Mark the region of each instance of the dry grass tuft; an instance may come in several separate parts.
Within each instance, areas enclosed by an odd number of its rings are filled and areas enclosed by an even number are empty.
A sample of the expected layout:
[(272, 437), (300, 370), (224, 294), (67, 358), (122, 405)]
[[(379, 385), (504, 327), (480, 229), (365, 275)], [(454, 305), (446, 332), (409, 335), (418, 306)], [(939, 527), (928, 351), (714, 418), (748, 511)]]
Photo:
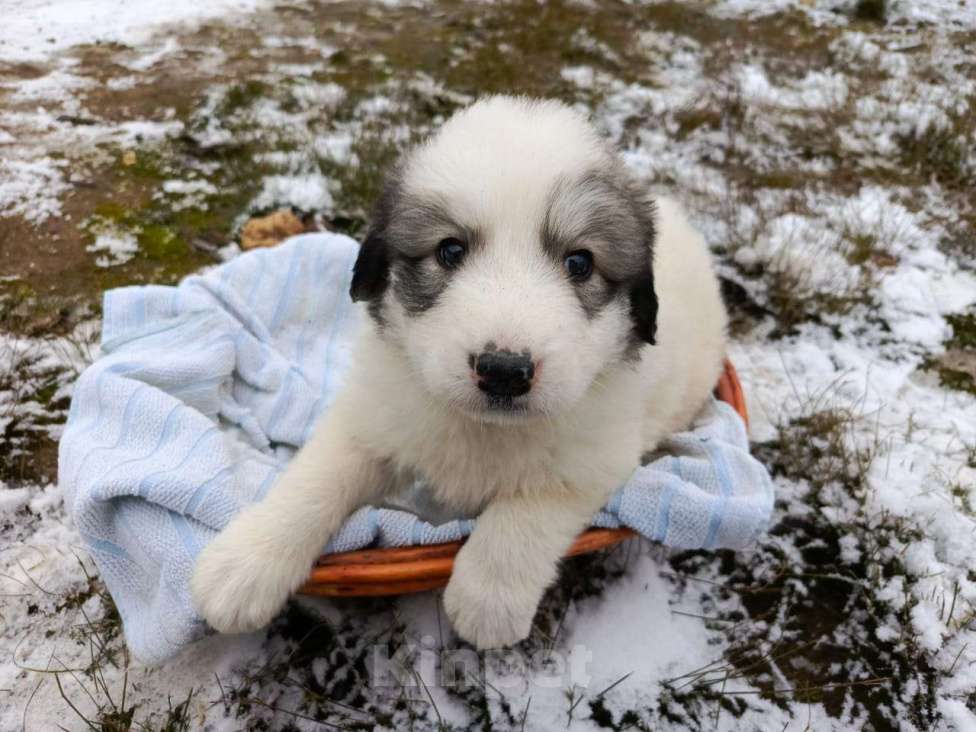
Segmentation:
[[(866, 508), (867, 474), (882, 442), (871, 432), (869, 418), (856, 408), (832, 405), (826, 393), (811, 399), (803, 415), (781, 425), (777, 439), (757, 447), (756, 453), (780, 476), (801, 487), (799, 494), (786, 500), (800, 502), (788, 511), (781, 505), (769, 536), (752, 555), (724, 553), (717, 559), (705, 553), (689, 552), (677, 555), (671, 562), (687, 587), (710, 566), (723, 582), (713, 587), (716, 610), (707, 622), (730, 643), (725, 654), (710, 665), (669, 681), (671, 700), (687, 710), (693, 701), (741, 715), (744, 697), (724, 691), (731, 681), (746, 681), (759, 695), (787, 708), (788, 702), (821, 703), (831, 716), (855, 715), (876, 729), (885, 729), (899, 704), (908, 703), (913, 722), (923, 728), (934, 720), (933, 681), (936, 675), (908, 630), (911, 601), (895, 609), (878, 601), (876, 592), (889, 578), (905, 574), (899, 554), (888, 543), (890, 536), (904, 542), (914, 538), (898, 518), (870, 514)], [(902, 628), (898, 638), (877, 632), (884, 625)], [(724, 608), (736, 597), (746, 615)]]

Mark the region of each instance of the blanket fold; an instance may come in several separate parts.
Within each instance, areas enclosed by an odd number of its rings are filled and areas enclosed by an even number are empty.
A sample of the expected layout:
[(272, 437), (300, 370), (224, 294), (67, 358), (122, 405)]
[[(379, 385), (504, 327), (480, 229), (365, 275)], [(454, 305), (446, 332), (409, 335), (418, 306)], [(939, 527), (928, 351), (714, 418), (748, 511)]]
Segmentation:
[[(207, 631), (190, 604), (189, 579), (197, 554), (244, 505), (260, 500), (334, 398), (347, 368), (360, 314), (347, 295), (358, 245), (337, 233), (298, 236), (276, 248), (251, 252), (173, 287), (126, 287), (105, 293), (101, 358), (78, 379), (60, 448), (60, 478), (67, 506), (118, 606), (129, 648), (145, 663), (160, 663)], [(648, 538), (679, 548), (747, 547), (767, 525), (774, 500), (768, 471), (749, 454), (745, 425), (730, 406), (712, 400), (691, 430), (668, 439), (651, 462), (639, 468), (592, 522), (599, 527), (630, 526)], [(472, 519), (424, 520), (436, 515), (409, 501), (398, 507), (365, 507), (353, 514), (324, 550), (434, 543), (462, 538), (473, 529)]]

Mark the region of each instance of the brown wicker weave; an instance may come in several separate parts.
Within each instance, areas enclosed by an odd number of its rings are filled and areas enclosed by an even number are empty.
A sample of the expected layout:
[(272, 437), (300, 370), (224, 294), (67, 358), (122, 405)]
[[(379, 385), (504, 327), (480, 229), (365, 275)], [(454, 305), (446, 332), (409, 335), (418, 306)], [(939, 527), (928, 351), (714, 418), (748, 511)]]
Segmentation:
[[(310, 578), (299, 590), (300, 594), (325, 596), (381, 596), (414, 593), (445, 586), (451, 574), (454, 558), (463, 542), (457, 541), (433, 545), (359, 550), (322, 556), (313, 569)], [(612, 529), (591, 528), (581, 534), (567, 552), (567, 557), (590, 552), (612, 546), (636, 534), (629, 528)], [(748, 417), (743, 391), (734, 368), (727, 360), (723, 371), (715, 390), (716, 397), (732, 405), (748, 424)]]

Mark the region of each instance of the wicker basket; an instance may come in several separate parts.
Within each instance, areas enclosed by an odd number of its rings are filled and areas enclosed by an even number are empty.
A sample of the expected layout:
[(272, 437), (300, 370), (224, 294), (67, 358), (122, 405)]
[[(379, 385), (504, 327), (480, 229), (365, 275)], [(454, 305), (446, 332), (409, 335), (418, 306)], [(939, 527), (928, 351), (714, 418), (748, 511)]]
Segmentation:
[[(454, 558), (463, 542), (456, 541), (434, 545), (370, 549), (325, 555), (319, 559), (308, 580), (299, 590), (300, 594), (323, 596), (386, 596), (419, 592), (445, 586), (451, 574)], [(567, 556), (582, 554), (612, 546), (636, 534), (629, 528), (611, 529), (591, 528), (581, 534), (567, 552)], [(715, 390), (716, 397), (732, 405), (748, 424), (748, 417), (742, 389), (733, 365), (727, 361)]]

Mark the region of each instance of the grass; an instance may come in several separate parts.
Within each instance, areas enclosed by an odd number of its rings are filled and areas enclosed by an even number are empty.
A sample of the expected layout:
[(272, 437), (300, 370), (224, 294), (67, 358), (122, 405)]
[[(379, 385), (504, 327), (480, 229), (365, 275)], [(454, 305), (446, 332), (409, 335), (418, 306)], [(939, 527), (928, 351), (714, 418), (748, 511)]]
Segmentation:
[(934, 180), (950, 188), (967, 189), (975, 172), (972, 151), (976, 141), (976, 99), (972, 99), (965, 110), (954, 110), (948, 114), (948, 121), (946, 125), (930, 124), (924, 131), (904, 134), (898, 138), (901, 162), (907, 168), (914, 171), (923, 179)]
[[(83, 581), (76, 590), (62, 594), (51, 593), (27, 575), (35, 592), (44, 597), (31, 605), (34, 622), (40, 624), (52, 623), (57, 619), (80, 617), (80, 622), (71, 622), (70, 632), (75, 644), (87, 650), (88, 661), (76, 668), (67, 667), (54, 653), (45, 668), (32, 668), (18, 663), (23, 672), (31, 672), (39, 679), (24, 711), (25, 724), (34, 698), (42, 685), (53, 683), (65, 708), (64, 725), (58, 729), (82, 729), (94, 732), (188, 732), (196, 727), (192, 704), (197, 691), (191, 688), (184, 697), (176, 701), (168, 696), (165, 709), (143, 711), (137, 686), (130, 681), (131, 660), (122, 638), (121, 619), (113, 601), (102, 582), (88, 570), (92, 561), (75, 556)], [(97, 615), (91, 615), (93, 607)]]
[[(772, 209), (755, 207), (760, 191), (751, 185), (733, 185), (720, 213), (724, 219), (727, 234), (721, 251), (740, 273), (736, 299), (744, 305), (752, 323), (766, 319), (772, 322), (771, 337), (778, 338), (795, 334), (800, 325), (811, 322), (824, 325), (852, 312), (856, 307), (872, 305), (871, 293), (878, 273), (878, 263), (888, 264), (889, 260), (874, 237), (866, 236), (822, 240), (810, 239), (799, 231), (782, 251), (744, 264), (736, 255), (743, 251), (754, 252), (763, 237), (768, 236), (777, 217), (795, 213), (816, 222), (818, 213), (787, 199)], [(813, 268), (822, 256), (832, 257), (839, 251), (852, 265), (862, 265), (856, 277), (848, 277), (842, 272), (827, 282), (816, 278)], [(744, 208), (757, 213), (756, 218), (743, 226), (740, 213)], [(750, 321), (746, 320), (739, 330), (748, 330)]]
[(35, 338), (70, 333), (79, 323), (87, 321), (98, 315), (99, 305), (91, 299), (78, 297), (70, 292), (56, 293), (38, 292), (31, 283), (18, 278), (0, 283), (0, 331)]
[[(822, 704), (829, 715), (842, 718), (851, 704), (873, 729), (886, 729), (892, 714), (907, 700), (911, 721), (924, 729), (936, 719), (932, 690), (937, 672), (929, 664), (909, 628), (912, 602), (889, 606), (878, 600), (878, 589), (890, 579), (907, 573), (897, 547), (888, 543), (892, 536), (905, 543), (913, 538), (907, 525), (892, 516), (873, 514), (866, 509), (868, 471), (880, 446), (880, 438), (872, 435), (869, 419), (854, 407), (836, 407), (823, 395), (810, 400), (807, 412), (780, 426), (778, 438), (755, 449), (776, 475), (804, 488), (794, 497), (805, 510), (780, 511), (768, 539), (762, 540), (757, 552), (749, 554), (688, 552), (677, 555), (671, 563), (682, 581), (692, 583), (710, 567), (723, 581), (711, 588), (718, 600), (709, 621), (715, 631), (727, 637), (728, 649), (720, 660), (669, 682), (673, 700), (688, 708), (690, 699), (737, 714), (723, 688), (731, 681), (746, 681), (761, 696), (786, 708), (787, 701)], [(739, 598), (746, 615), (722, 611), (731, 597)], [(884, 624), (902, 629), (895, 637), (878, 632)], [(850, 508), (837, 513), (846, 500)]]
[[(244, 669), (231, 680), (217, 679), (221, 697), (212, 703), (222, 708), (226, 714), (256, 729), (275, 729), (286, 720), (315, 722), (324, 728), (364, 730), (394, 726), (397, 719), (423, 719), (425, 708), (433, 702), (417, 694), (419, 690), (400, 685), (389, 688), (373, 688), (370, 682), (370, 663), (377, 644), (385, 646), (391, 658), (396, 656), (397, 647), (408, 640), (404, 635), (404, 626), (392, 616), (389, 623), (375, 626), (349, 618), (336, 627), (306, 612), (296, 603), (272, 626), (266, 662), (256, 667)], [(381, 613), (384, 603), (366, 602), (374, 614)]]
[(60, 368), (44, 363), (42, 344), (9, 345), (0, 343), (0, 480), (16, 486), (25, 482), (36, 484), (49, 482), (56, 477), (57, 445), (49, 430), (65, 420), (69, 403), (68, 398), (58, 392), (73, 375)]
[[(120, 689), (111, 689), (104, 676), (97, 673), (93, 674), (87, 686), (72, 673), (53, 673), (60, 697), (84, 728), (93, 732), (187, 732), (196, 728), (191, 713), (191, 705), (196, 690), (191, 689), (183, 700), (174, 704), (172, 697), (167, 697), (167, 708), (165, 712), (152, 713), (144, 719), (137, 716), (139, 705), (126, 698), (129, 687), (128, 671), (125, 672)], [(73, 678), (84, 689), (85, 695), (94, 701), (96, 708), (93, 712), (85, 712), (80, 709), (66, 690), (66, 683), (61, 677)]]

